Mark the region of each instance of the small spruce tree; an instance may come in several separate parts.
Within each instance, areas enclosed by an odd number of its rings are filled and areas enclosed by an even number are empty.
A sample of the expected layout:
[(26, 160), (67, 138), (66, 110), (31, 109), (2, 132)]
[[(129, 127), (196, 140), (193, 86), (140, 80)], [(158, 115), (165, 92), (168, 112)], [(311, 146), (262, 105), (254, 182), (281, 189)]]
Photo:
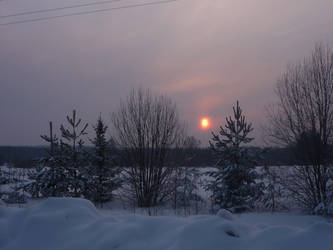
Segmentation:
[(200, 176), (199, 170), (195, 168), (185, 167), (178, 167), (175, 172), (175, 176), (173, 184), (175, 188), (173, 196), (174, 196), (173, 206), (176, 211), (178, 207), (179, 208), (183, 209), (184, 213), (184, 217), (191, 214), (191, 208), (194, 207), (196, 215), (198, 212), (198, 207), (199, 203), (203, 205), (204, 201), (199, 192), (198, 180)]
[(87, 134), (86, 130), (89, 124), (87, 123), (81, 125), (82, 119), (80, 118), (77, 119), (76, 112), (77, 111), (73, 110), (72, 117), (66, 116), (69, 127), (68, 129), (62, 124), (60, 128), (62, 138), (61, 142), (64, 152), (64, 157), (63, 157), (65, 168), (67, 171), (70, 196), (75, 197), (79, 197), (83, 196), (84, 191), (86, 188), (88, 177), (85, 171), (86, 165), (87, 167), (88, 156), (83, 147), (84, 143), (83, 138)]
[(120, 182), (117, 176), (119, 172), (118, 168), (114, 168), (114, 160), (112, 157), (112, 145), (111, 141), (107, 141), (106, 136), (106, 132), (108, 128), (104, 123), (100, 115), (97, 123), (94, 127), (95, 133), (95, 138), (91, 141), (94, 147), (94, 150), (91, 156), (91, 165), (89, 170), (89, 174), (90, 178), (87, 193), (88, 198), (97, 203), (102, 204), (108, 201), (112, 200), (112, 192), (120, 186)]
[(261, 193), (263, 182), (255, 183), (259, 176), (255, 169), (259, 157), (251, 151), (246, 145), (254, 139), (248, 136), (253, 129), (252, 124), (247, 123), (237, 100), (237, 106), (233, 108), (233, 117), (227, 117), (225, 127), (220, 126), (219, 136), (212, 131), (212, 138), (209, 142), (211, 148), (217, 156), (218, 160), (216, 164), (216, 169), (207, 173), (210, 177), (210, 181), (205, 186), (206, 190), (210, 190), (212, 194), (211, 198), (214, 206), (214, 210), (221, 208), (228, 209), (234, 212), (240, 212), (252, 207), (255, 200)]
[(64, 164), (63, 149), (62, 145), (57, 137), (53, 132), (53, 125), (51, 121), (49, 124), (49, 135), (41, 135), (41, 138), (49, 144), (49, 148), (47, 150), (47, 155), (39, 159), (36, 163), (35, 167), (35, 171), (32, 171), (29, 175), (29, 179), (31, 180), (28, 184), (23, 186), (26, 191), (30, 193), (31, 197), (35, 198), (46, 197), (59, 197), (68, 196), (68, 189), (66, 169), (64, 168)]
[(280, 210), (286, 209), (281, 201), (282, 196), (283, 198), (283, 190), (279, 180), (280, 178), (278, 174), (274, 168), (266, 165), (262, 169), (265, 180), (265, 187), (263, 196), (261, 198), (262, 203), (264, 206), (264, 208), (268, 209), (272, 212), (274, 212), (279, 209)]
[(47, 152), (47, 156), (40, 159), (36, 165), (36, 171), (30, 175), (31, 182), (23, 187), (35, 198), (42, 197), (82, 197), (86, 188), (88, 177), (85, 170), (88, 160), (87, 155), (83, 147), (84, 143), (82, 137), (86, 134), (86, 130), (89, 124), (86, 124), (81, 127), (81, 119), (77, 119), (75, 110), (73, 110), (73, 114), (71, 118), (67, 115), (67, 120), (71, 128), (67, 129), (62, 124), (60, 128), (61, 134), (61, 139), (58, 139), (56, 135), (53, 134), (53, 129), (52, 122), (50, 122), (50, 134), (41, 136), (44, 141), (48, 142), (50, 146)]

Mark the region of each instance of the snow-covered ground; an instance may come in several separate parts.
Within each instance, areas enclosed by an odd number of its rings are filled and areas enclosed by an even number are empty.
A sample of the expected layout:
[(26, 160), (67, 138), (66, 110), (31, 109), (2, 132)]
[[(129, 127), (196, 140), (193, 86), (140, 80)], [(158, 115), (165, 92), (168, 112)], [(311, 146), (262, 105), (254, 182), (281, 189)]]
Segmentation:
[(18, 208), (8, 207), (4, 204), (0, 204), (0, 250), (109, 250), (113, 249), (126, 250), (234, 250), (333, 250), (333, 224), (323, 217), (284, 214), (254, 213), (235, 215), (221, 212), (217, 215), (205, 215), (184, 217), (161, 216), (153, 217), (130, 214), (122, 214), (110, 212), (106, 214), (96, 209), (92, 203), (84, 199), (64, 198), (50, 198), (26, 208)]

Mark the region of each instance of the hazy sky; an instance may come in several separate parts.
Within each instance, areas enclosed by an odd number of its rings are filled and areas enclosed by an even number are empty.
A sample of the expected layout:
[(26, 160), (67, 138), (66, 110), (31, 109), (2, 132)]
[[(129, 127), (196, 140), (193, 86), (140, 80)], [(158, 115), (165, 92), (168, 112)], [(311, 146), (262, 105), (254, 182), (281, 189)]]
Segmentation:
[[(293, 63), (310, 54), (316, 42), (323, 42), (333, 47), (333, 0), (182, 0), (167, 4), (120, 10), (98, 14), (70, 17), (53, 20), (5, 26), (0, 27), (0, 145), (38, 145), (43, 143), (38, 135), (47, 133), (49, 120), (53, 120), (57, 128), (74, 108), (86, 122), (94, 123), (101, 112), (106, 122), (110, 124), (110, 114), (117, 110), (121, 98), (125, 98), (132, 88), (149, 87), (153, 92), (166, 94), (177, 103), (181, 117), (188, 123), (190, 134), (194, 135), (207, 144), (211, 132), (199, 130), (199, 119), (203, 116), (209, 116), (213, 122), (212, 130), (217, 131), (218, 125), (223, 124), (225, 116), (231, 114), (233, 105), (238, 98), (249, 121), (252, 121), (256, 129), (254, 133), (260, 143), (260, 124), (265, 122), (264, 107), (275, 99), (273, 88), (276, 80), (288, 63)], [(0, 5), (0, 16), (18, 12), (92, 2), (94, 0), (1, 0)], [(36, 17), (70, 13), (107, 7), (157, 1), (153, 0), (124, 0), (107, 5), (31, 16)], [(22, 20), (22, 17), (4, 19), (0, 17), (0, 23)]]

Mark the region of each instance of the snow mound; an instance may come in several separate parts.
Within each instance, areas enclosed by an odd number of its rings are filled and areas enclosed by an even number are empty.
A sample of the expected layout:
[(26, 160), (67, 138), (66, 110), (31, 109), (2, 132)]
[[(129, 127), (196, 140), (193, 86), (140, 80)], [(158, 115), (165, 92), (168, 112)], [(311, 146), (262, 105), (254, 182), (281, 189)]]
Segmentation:
[(216, 215), (227, 220), (234, 220), (234, 215), (229, 211), (225, 209), (220, 209), (217, 213)]
[[(0, 250), (7, 250), (107, 250), (113, 249), (122, 250), (216, 250), (296, 250), (325, 250), (332, 249), (333, 241), (333, 225), (318, 217), (309, 217), (277, 215), (247, 214), (227, 219), (221, 219), (216, 216), (194, 216), (186, 218), (168, 217), (150, 217), (134, 215), (120, 215), (104, 216), (98, 212), (92, 203), (83, 199), (59, 198), (51, 198), (29, 208), (19, 209), (0, 206)], [(222, 210), (220, 216), (227, 218), (229, 214)], [(288, 222), (289, 224), (280, 224)]]
[(2, 200), (0, 198), (0, 206), (6, 206), (6, 203)]

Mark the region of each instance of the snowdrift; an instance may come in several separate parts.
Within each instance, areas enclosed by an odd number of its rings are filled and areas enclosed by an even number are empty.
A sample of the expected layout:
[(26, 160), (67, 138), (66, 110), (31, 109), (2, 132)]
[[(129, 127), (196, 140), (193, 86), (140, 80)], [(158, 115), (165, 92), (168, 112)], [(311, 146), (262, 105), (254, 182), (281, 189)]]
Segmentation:
[(34, 206), (24, 209), (10, 208), (0, 203), (0, 250), (108, 250), (112, 249), (127, 250), (250, 250), (333, 250), (333, 224), (322, 218), (313, 216), (302, 216), (258, 214), (231, 215), (221, 211), (218, 216), (194, 216), (186, 218), (168, 217), (150, 217), (135, 215), (119, 215), (103, 216), (88, 200), (69, 198), (50, 198)]

